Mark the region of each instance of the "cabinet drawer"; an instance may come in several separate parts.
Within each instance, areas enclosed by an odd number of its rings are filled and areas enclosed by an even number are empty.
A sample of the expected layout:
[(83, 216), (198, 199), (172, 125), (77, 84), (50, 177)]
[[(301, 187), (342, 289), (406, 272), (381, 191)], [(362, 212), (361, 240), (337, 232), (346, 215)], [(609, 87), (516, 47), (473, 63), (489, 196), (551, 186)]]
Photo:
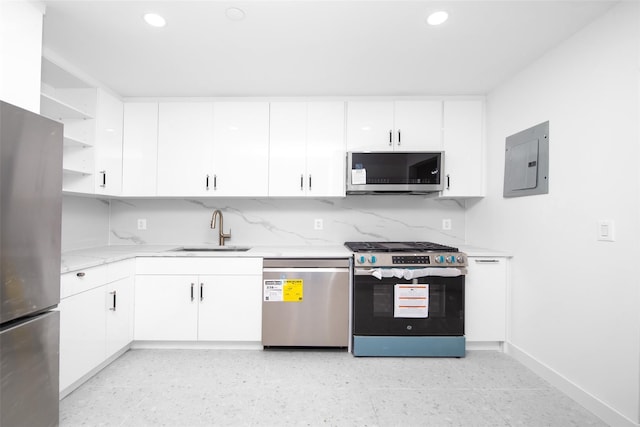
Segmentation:
[(197, 257), (192, 258), (186, 257), (154, 257), (150, 258), (137, 258), (136, 265), (136, 275), (146, 275), (151, 274), (155, 275), (170, 274), (193, 275), (215, 274), (234, 275), (262, 275), (262, 258), (236, 257)]
[(109, 283), (125, 278), (129, 277), (134, 275), (135, 271), (135, 259), (128, 259), (130, 260), (125, 260), (107, 264), (107, 283)]
[(105, 284), (107, 281), (107, 265), (98, 266), (73, 272), (67, 273), (61, 275), (61, 290), (60, 294), (61, 299), (92, 289)]

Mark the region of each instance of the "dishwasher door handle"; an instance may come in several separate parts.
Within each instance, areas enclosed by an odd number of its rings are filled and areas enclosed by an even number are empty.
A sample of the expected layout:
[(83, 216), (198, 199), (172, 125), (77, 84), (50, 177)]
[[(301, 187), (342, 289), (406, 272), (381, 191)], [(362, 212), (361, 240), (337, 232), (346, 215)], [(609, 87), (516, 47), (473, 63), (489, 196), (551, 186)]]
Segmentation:
[(307, 268), (285, 268), (271, 267), (262, 268), (264, 273), (328, 273), (345, 272), (349, 272), (349, 268), (339, 267), (332, 268), (330, 267), (319, 267), (315, 268), (311, 267)]

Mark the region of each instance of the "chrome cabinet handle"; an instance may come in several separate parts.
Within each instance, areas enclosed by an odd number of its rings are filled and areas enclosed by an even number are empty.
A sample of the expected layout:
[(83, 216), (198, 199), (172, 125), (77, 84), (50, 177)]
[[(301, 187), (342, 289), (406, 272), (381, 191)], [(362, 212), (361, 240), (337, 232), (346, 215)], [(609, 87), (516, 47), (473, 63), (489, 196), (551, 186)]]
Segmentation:
[(98, 173), (102, 174), (102, 184), (100, 184), (100, 187), (105, 188), (106, 186), (106, 170), (103, 170)]
[(217, 176), (218, 175), (214, 174), (213, 179), (213, 186), (215, 192), (217, 189)]
[(479, 264), (491, 264), (498, 263), (501, 261), (497, 259), (475, 259), (474, 261)]
[(200, 301), (203, 301), (203, 283), (200, 283)]
[(300, 190), (303, 191), (303, 187), (304, 177), (302, 173), (300, 176)]
[(401, 145), (401, 131), (402, 130), (398, 129), (398, 146)]
[(112, 307), (108, 310), (115, 311), (116, 311), (116, 301), (117, 295), (115, 290), (113, 291), (111, 291), (110, 294), (111, 295), (113, 296), (112, 303)]
[(209, 191), (209, 179), (210, 177), (207, 173), (206, 178), (206, 186), (205, 184), (206, 191)]
[(392, 145), (393, 132), (391, 128), (389, 131), (389, 146), (393, 146)]
[(195, 284), (193, 283), (191, 283), (190, 292), (190, 296), (192, 303), (194, 300), (194, 288)]
[(447, 184), (447, 185), (446, 189), (449, 190), (450, 188), (450, 176), (448, 173), (446, 176)]
[(308, 181), (309, 190), (313, 189), (312, 188), (312, 177), (310, 173), (309, 176)]
[(86, 273), (84, 272), (79, 272), (75, 275), (78, 277), (85, 277)]

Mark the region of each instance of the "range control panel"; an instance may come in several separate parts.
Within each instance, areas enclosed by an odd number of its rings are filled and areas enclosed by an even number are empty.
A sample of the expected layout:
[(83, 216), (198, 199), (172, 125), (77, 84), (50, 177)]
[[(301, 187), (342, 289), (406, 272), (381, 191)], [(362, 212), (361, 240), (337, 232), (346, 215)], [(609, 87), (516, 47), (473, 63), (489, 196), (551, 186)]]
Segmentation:
[(354, 253), (355, 266), (376, 267), (467, 267), (466, 255), (460, 252), (406, 253), (361, 253)]

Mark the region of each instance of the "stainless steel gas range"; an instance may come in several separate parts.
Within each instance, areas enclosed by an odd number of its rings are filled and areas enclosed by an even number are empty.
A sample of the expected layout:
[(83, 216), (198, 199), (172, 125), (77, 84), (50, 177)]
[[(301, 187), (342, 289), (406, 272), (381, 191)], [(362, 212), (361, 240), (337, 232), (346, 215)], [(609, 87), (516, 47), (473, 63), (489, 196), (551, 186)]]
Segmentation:
[(464, 318), (464, 289), (467, 261), (467, 256), (456, 248), (429, 242), (346, 242), (345, 244), (354, 254), (352, 313), (353, 340), (352, 347), (354, 356), (407, 356), (430, 357), (465, 357)]

